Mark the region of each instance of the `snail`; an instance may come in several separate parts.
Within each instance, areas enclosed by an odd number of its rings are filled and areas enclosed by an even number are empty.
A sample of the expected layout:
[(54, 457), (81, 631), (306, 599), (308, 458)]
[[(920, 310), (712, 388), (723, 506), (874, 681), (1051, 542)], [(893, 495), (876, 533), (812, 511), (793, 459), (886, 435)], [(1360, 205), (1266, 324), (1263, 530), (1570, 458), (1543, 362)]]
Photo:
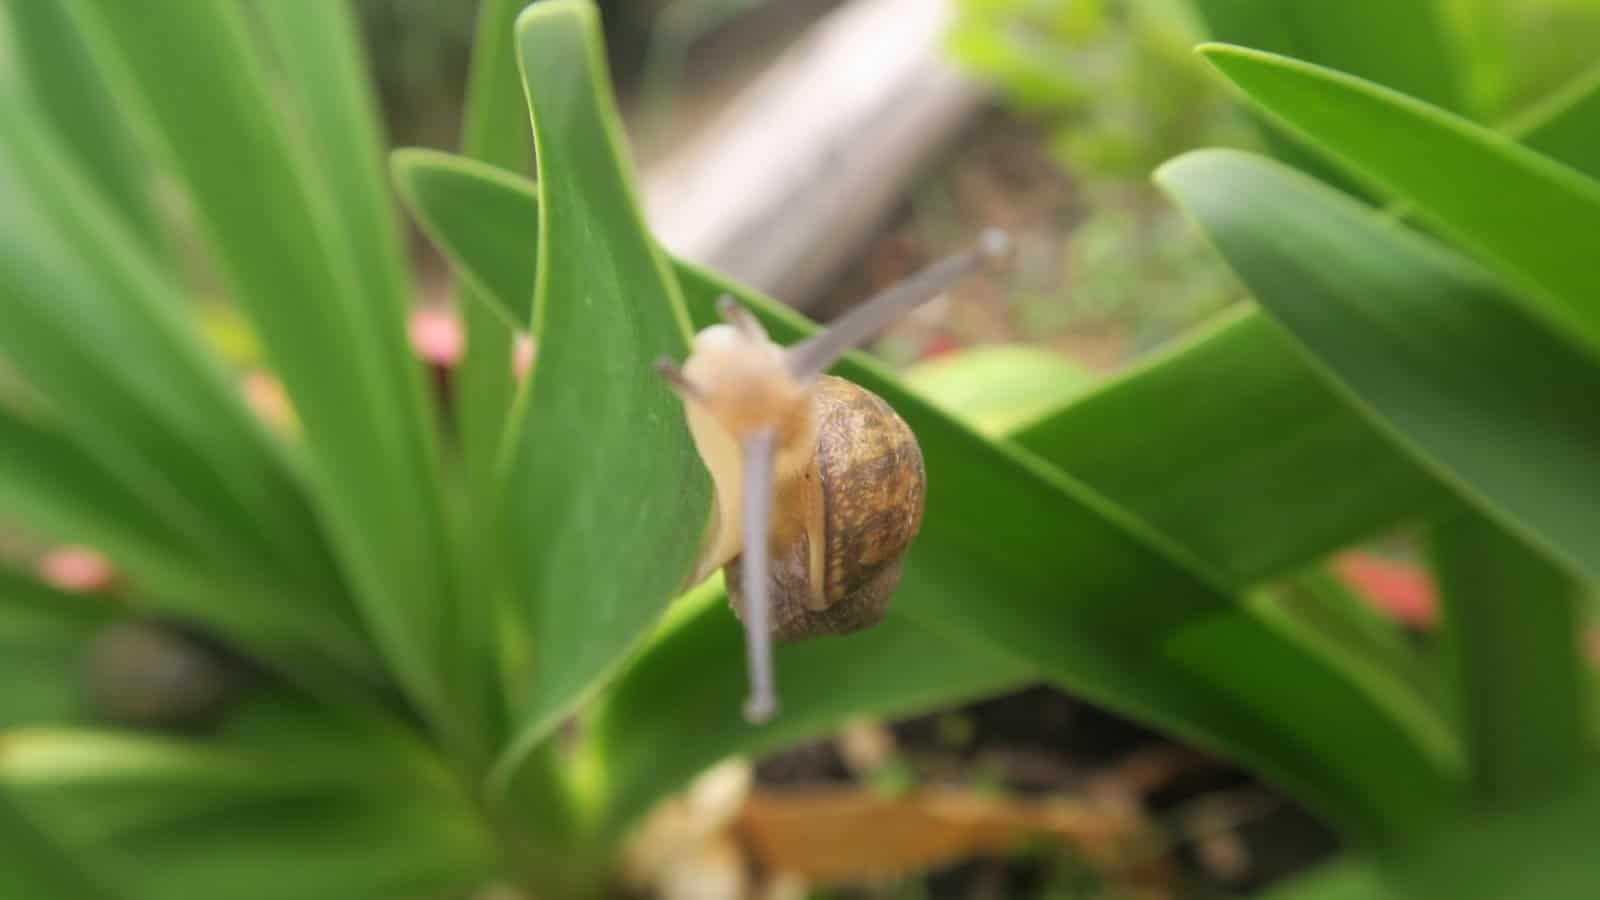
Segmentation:
[(152, 620), (117, 621), (102, 628), (89, 647), (87, 666), (87, 696), (94, 710), (108, 720), (135, 727), (181, 729), (203, 728), (215, 723), (237, 695), (246, 677), (242, 663), (208, 638), (183, 626)]
[(700, 330), (681, 369), (669, 359), (656, 360), (656, 369), (680, 397), (695, 448), (712, 477), (716, 500), (690, 584), (723, 568), (731, 607), (745, 628), (750, 687), (744, 715), (753, 723), (771, 719), (777, 708), (771, 641), (844, 634), (872, 625), (882, 617), (900, 576), (901, 558), (921, 525), (925, 480), (921, 453), (911, 429), (882, 399), (849, 381), (822, 374), (846, 351), (979, 268), (1004, 258), (1010, 239), (992, 228), (970, 249), (936, 263), (860, 305), (825, 330), (788, 348), (773, 342), (753, 315), (725, 294), (717, 303), (723, 322)]

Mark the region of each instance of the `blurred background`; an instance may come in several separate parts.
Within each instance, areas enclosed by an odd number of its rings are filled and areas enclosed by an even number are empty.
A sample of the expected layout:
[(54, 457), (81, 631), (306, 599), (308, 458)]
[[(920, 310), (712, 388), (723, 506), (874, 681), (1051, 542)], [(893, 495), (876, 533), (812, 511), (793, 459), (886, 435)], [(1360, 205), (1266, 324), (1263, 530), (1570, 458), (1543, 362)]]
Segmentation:
[[(958, 349), (995, 348), (994, 367), (1027, 353), (1026, 381), (987, 380), (988, 390), (1016, 390), (1012, 411), (1020, 419), (1131, 366), (1242, 299), (1245, 294), (1191, 223), (1149, 181), (1154, 166), (1202, 145), (1262, 149), (1268, 136), (1192, 51), (1210, 30), (1185, 0), (603, 0), (602, 11), (614, 79), (650, 219), (664, 242), (824, 321), (999, 224), (1017, 240), (1016, 264), (1001, 277), (972, 280), (883, 333), (870, 350), (917, 388), (942, 385), (941, 361)], [(1340, 848), (1335, 832), (1279, 792), (1232, 766), (1051, 688), (1040, 687), (906, 721), (860, 720), (834, 736), (708, 774), (689, 793), (714, 810), (731, 791), (741, 799), (734, 857), (708, 851), (691, 879), (647, 886), (672, 900), (715, 900), (719, 866), (747, 868), (750, 858), (812, 876), (775, 888), (772, 896), (949, 900), (1242, 897), (1331, 858)], [(1504, 122), (1596, 62), (1600, 4), (1583, 0), (1438, 0), (1462, 64), (1464, 101), (1482, 122)], [(455, 150), (478, 6), (472, 0), (356, 0), (391, 144)], [(1437, 606), (1411, 535), (1398, 533), (1340, 554), (1330, 570), (1419, 646), (1430, 642)], [(461, 343), (446, 261), (413, 224), (407, 228), (420, 291), (410, 336), (416, 352), (443, 372), (458, 359)], [(109, 590), (115, 577), (94, 554), (0, 531), (0, 557), (36, 566), (49, 583), (72, 590)], [(261, 366), (250, 332), (225, 304), (207, 305), (213, 341), (242, 370)], [(274, 383), (249, 382), (257, 409), (283, 408)], [(841, 73), (840, 59), (873, 59), (874, 64)]]

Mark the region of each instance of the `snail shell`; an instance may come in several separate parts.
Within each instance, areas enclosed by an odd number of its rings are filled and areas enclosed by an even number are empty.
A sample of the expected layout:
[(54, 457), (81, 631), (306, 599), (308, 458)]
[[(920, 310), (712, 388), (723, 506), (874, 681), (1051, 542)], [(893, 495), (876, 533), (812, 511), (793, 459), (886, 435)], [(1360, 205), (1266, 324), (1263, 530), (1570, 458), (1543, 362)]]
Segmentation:
[[(921, 526), (926, 475), (922, 455), (910, 427), (880, 397), (850, 382), (828, 375), (817, 379), (812, 403), (816, 427), (815, 454), (799, 476), (778, 487), (768, 573), (772, 600), (771, 634), (781, 642), (819, 635), (841, 635), (870, 626), (881, 619), (901, 575), (901, 557)], [(742, 621), (745, 615), (742, 555), (723, 568), (731, 608)]]

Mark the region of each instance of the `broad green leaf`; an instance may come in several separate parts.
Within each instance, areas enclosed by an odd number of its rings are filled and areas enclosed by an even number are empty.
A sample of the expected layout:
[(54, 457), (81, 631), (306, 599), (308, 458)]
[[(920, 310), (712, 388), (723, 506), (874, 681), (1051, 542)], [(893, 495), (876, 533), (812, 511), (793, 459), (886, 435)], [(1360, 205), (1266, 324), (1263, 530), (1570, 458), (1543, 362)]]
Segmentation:
[(521, 730), (514, 746), (502, 759), (505, 775), (645, 636), (685, 575), (710, 510), (709, 484), (672, 394), (649, 365), (661, 354), (681, 358), (688, 348), (687, 325), (670, 272), (644, 227), (622, 159), (622, 134), (610, 92), (595, 9), (587, 3), (554, 0), (530, 7), (517, 20), (517, 41), (542, 179), (532, 331), (539, 343), (537, 362), (517, 401), (504, 484), (507, 559), (513, 560), (515, 598), (535, 639), (521, 679)]
[[(0, 357), (34, 396), (31, 424), (9, 414), (1, 427), (26, 434), (7, 446), (1, 468), (22, 482), (35, 482), (25, 465), (38, 466), (38, 481), (0, 497), (0, 518), (23, 518), (46, 508), (42, 524), (54, 537), (91, 543), (109, 530), (138, 520), (144, 534), (122, 532), (132, 543), (175, 551), (162, 553), (164, 568), (177, 563), (212, 589), (192, 592), (181, 590), (159, 600), (171, 606), (212, 607), (206, 622), (233, 624), (229, 631), (240, 643), (260, 648), (270, 635), (301, 634), (299, 641), (351, 670), (370, 669), (371, 654), (307, 498), (301, 472), (245, 406), (238, 386), (206, 351), (192, 321), (180, 314), (173, 281), (88, 185), (48, 130), (27, 128), (13, 93), (0, 90), (0, 119), (20, 126), (0, 153), (0, 268), (6, 273), (0, 295), (7, 328), (0, 329)], [(100, 521), (80, 515), (88, 506), (115, 513)], [(118, 556), (130, 546), (126, 541), (104, 550)], [(152, 589), (174, 588), (165, 578)]]
[(29, 97), (37, 124), (54, 128), (84, 174), (131, 233), (164, 266), (173, 264), (173, 250), (154, 196), (152, 173), (139, 153), (109, 91), (75, 28), (69, 9), (60, 2), (7, 4), (0, 12), (0, 32), (9, 23), (8, 52), (19, 70), (15, 73)]
[[(1211, 687), (1188, 667), (1203, 672), (1208, 652), (1229, 656), (1258, 639), (1270, 647), (1292, 639), (1258, 623), (1255, 614), (1123, 529), (1149, 534), (1025, 453), (1010, 453), (983, 441), (876, 371), (849, 364), (840, 371), (887, 398), (920, 435), (933, 493), (894, 614), (911, 626), (1000, 655), (1074, 690), (1215, 746), (1247, 756), (1251, 762), (1316, 794), (1327, 808), (1338, 805), (1312, 783), (1326, 788), (1333, 777), (1321, 763), (1305, 763), (1304, 756), (1335, 753), (1335, 746), (1352, 739), (1345, 724), (1298, 746), (1247, 708), (1267, 685), (1247, 682)], [(1151, 440), (1146, 424), (1164, 405), (1205, 396), (1202, 391), (1230, 376), (1231, 349), (1265, 345), (1263, 362), (1301, 367), (1286, 343), (1258, 323), (1250, 329), (1236, 323), (1219, 332), (1239, 336), (1213, 354), (1193, 348), (1195, 378), (1183, 377), (1183, 363), (1164, 370), (1154, 366), (1161, 380), (1144, 382), (1154, 413), (1124, 416), (1108, 408), (1101, 421), (1117, 423), (1129, 436), (1126, 455), (1139, 456), (1152, 478), (1180, 479), (1183, 471), (1166, 463), (1172, 443)], [(1312, 376), (1299, 374), (1284, 383), (1285, 396), (1276, 416), (1299, 409), (1292, 400), (1304, 396), (1309, 410), (1312, 449), (1339, 448), (1321, 429), (1335, 436), (1353, 428), (1355, 448), (1378, 443), (1381, 452), (1357, 460), (1386, 467), (1394, 453), (1369, 437), (1367, 426), (1345, 412)], [(682, 261), (675, 269), (698, 324), (715, 321), (714, 300), (724, 290), (741, 295), (780, 339), (792, 340), (811, 328), (795, 315)], [(1375, 733), (1398, 741), (1394, 758), (1424, 771), (1403, 778), (1404, 788), (1379, 790), (1399, 805), (1412, 803), (1412, 792), (1439, 791), (1440, 772), (1450, 769), (1447, 751), (1441, 761), (1425, 762), (1391, 723), (1365, 719)], [(505, 281), (493, 290), (501, 298), (524, 295), (514, 260), (496, 256), (501, 243), (458, 240), (453, 244), (458, 262), (488, 280)], [(1209, 616), (1248, 621), (1214, 633), (1224, 640), (1198, 639), (1185, 648), (1182, 664), (1159, 658), (1147, 642), (1158, 640), (1164, 627)], [(509, 192), (516, 183), (503, 176), (488, 177), (469, 163), (412, 157), (438, 181), (434, 194), (445, 199), (456, 191), (449, 181), (477, 179), (483, 184), (463, 186), (463, 197), (499, 185)], [(1348, 533), (1354, 521), (1390, 525), (1394, 517), (1416, 512), (1410, 497), (1429, 496), (1427, 485), (1411, 495), (1399, 479), (1382, 516), (1357, 508), (1330, 515), (1324, 537), (1357, 537)], [(1346, 683), (1330, 687), (1320, 680), (1324, 664), (1302, 654), (1285, 653), (1289, 670), (1270, 679), (1292, 686), (1316, 683), (1381, 721), (1383, 717)], [(435, 219), (447, 242), (478, 227), (455, 221), (473, 208), (450, 201), (418, 213)], [(746, 727), (735, 723), (734, 710), (710, 708), (703, 729), (723, 735), (729, 748), (745, 746)], [(650, 797), (675, 787), (664, 772), (652, 795), (626, 772), (615, 776), (629, 793), (615, 816), (626, 817)], [(1295, 442), (1278, 457), (1284, 477), (1298, 485), (1304, 471), (1293, 467), (1298, 458), (1322, 465), (1341, 460), (1328, 453), (1298, 457)], [(1225, 469), (1244, 502), (1261, 491), (1249, 465)], [(518, 212), (508, 195), (505, 228), (528, 228), (538, 222), (537, 212)], [(1282, 529), (1280, 515), (1268, 515), (1269, 503), (1255, 521), (1261, 534)], [(695, 745), (703, 766), (715, 759), (716, 739)], [(844, 716), (858, 700), (856, 694), (839, 698), (830, 715)], [(615, 746), (631, 742), (620, 714), (610, 741)], [(951, 679), (950, 700), (982, 690)], [(860, 694), (861, 710), (898, 702)], [(514, 189), (525, 207), (537, 194), (529, 185)], [(1127, 568), (1110, 570), (1087, 561), (1105, 556)], [(1371, 810), (1339, 810), (1352, 820), (1370, 819)], [(1336, 545), (1308, 542), (1295, 545), (1323, 553)], [(1215, 516), (1225, 516), (1237, 503), (1217, 503)], [(1222, 434), (1253, 418), (1237, 419), (1216, 430)], [(929, 645), (930, 654), (948, 653), (948, 644)], [(1285, 775), (1286, 768), (1301, 767), (1302, 780)], [(928, 601), (922, 609), (908, 609), (919, 595)], [(1294, 671), (1302, 665), (1315, 670), (1302, 679)], [(1197, 440), (1191, 432), (1181, 432), (1186, 447)], [(641, 730), (641, 746), (658, 746)], [(1342, 760), (1357, 769), (1359, 754)], [(1115, 469), (1115, 455), (1106, 456), (1108, 471)], [(673, 773), (691, 762), (675, 759)], [(1158, 390), (1164, 382), (1173, 389), (1163, 397)], [(843, 653), (848, 644), (825, 641)], [(1401, 459), (1399, 472), (1415, 471)]]
[(1593, 852), (1593, 836), (1600, 827), (1600, 775), (1591, 764), (1583, 779), (1514, 807), (1487, 811), (1469, 808), (1411, 836), (1409, 843), (1381, 859), (1381, 872), (1394, 900), (1445, 898), (1453, 900), (1498, 900), (1515, 896), (1545, 900), (1586, 900), (1600, 881), (1600, 861)]
[(28, 729), (7, 734), (7, 753), (0, 761), (0, 784), (53, 841), (77, 858), (88, 860), (136, 897), (158, 900), (174, 897), (257, 898), (422, 898), (462, 892), (480, 882), (487, 872), (489, 845), (472, 804), (426, 746), (405, 730), (359, 710), (318, 709), (296, 699), (271, 693), (250, 699), (233, 712), (220, 735), (196, 738), (84, 728)]
[(1338, 548), (1440, 507), (1447, 496), (1436, 480), (1376, 432), (1307, 365), (1287, 334), (1257, 310), (1247, 308), (1222, 316), (1217, 323), (1014, 434), (1011, 440), (1096, 489), (1199, 557), (1239, 588), (1300, 568)]
[(1438, 525), (1432, 532), (1432, 561), (1455, 659), (1454, 682), (1459, 685), (1473, 782), (1479, 801), (1493, 808), (1523, 803), (1530, 793), (1565, 785), (1579, 767), (1586, 750), (1586, 710), (1579, 644), (1581, 585), (1498, 526), (1473, 513), (1464, 512)]
[(1002, 436), (1036, 420), (1058, 407), (1066, 399), (1085, 391), (1092, 382), (1092, 376), (1057, 353), (1024, 345), (1000, 345), (964, 350), (912, 366), (902, 374), (906, 385), (946, 412), (970, 423), (975, 429), (990, 437)]
[[(1394, 3), (1381, 0), (1193, 0), (1213, 40), (1277, 53), (1351, 73), (1450, 110), (1464, 111), (1463, 90), (1450, 37), (1435, 2)], [(1340, 187), (1351, 188), (1339, 171), (1286, 135), (1270, 119), (1263, 121), (1263, 132), (1275, 156)]]
[(1524, 144), (1593, 178), (1600, 178), (1600, 65), (1596, 65), (1514, 121), (1506, 130)]
[(1263, 892), (1253, 895), (1261, 900), (1387, 900), (1390, 896), (1374, 865), (1365, 859), (1343, 859), (1314, 868), (1310, 872), (1295, 875)]
[(0, 896), (26, 898), (33, 900), (122, 900), (127, 894), (112, 888), (106, 880), (87, 871), (82, 860), (70, 857), (35, 824), (4, 791), (0, 791)]
[(1594, 256), (1600, 229), (1600, 184), (1495, 132), (1411, 98), (1351, 76), (1287, 58), (1234, 47), (1209, 46), (1204, 55), (1246, 95), (1352, 173), (1407, 203), (1417, 218), (1439, 229), (1524, 290), (1529, 309), (1596, 355), (1600, 353), (1600, 305), (1594, 302)]
[(586, 763), (599, 772), (589, 787), (596, 809), (592, 812), (603, 839), (614, 839), (653, 803), (719, 759), (736, 754), (754, 755), (833, 730), (849, 717), (863, 715), (901, 715), (1010, 690), (1038, 676), (1033, 670), (974, 641), (928, 628), (892, 609), (882, 622), (855, 635), (778, 645), (775, 657), (781, 695), (781, 713), (771, 722), (753, 728), (740, 714), (747, 680), (742, 629), (729, 609), (719, 582), (711, 582), (680, 602), (685, 604), (618, 680), (594, 716)]
[(72, 722), (83, 718), (81, 664), (89, 641), (99, 627), (118, 612), (107, 602), (55, 591), (0, 567), (0, 733), (22, 724)]
[(364, 291), (359, 259), (353, 257), (314, 163), (292, 134), (235, 4), (127, 3), (117, 0), (72, 0), (97, 56), (184, 189), (230, 293), (248, 313), (270, 362), (292, 399), (310, 453), (319, 511), (367, 622), (394, 676), (459, 756), (484, 753), (451, 688), (455, 674), (447, 658), (457, 595), (441, 492), (435, 429), (405, 334), (403, 298)]
[(1320, 365), (1401, 444), (1448, 481), (1469, 502), (1591, 578), (1600, 577), (1600, 495), (1590, 488), (1600, 443), (1600, 417), (1594, 416), (1594, 398), (1600, 395), (1600, 365), (1526, 318), (1486, 274), (1464, 259), (1279, 164), (1233, 151), (1199, 151), (1167, 164), (1157, 174), (1158, 182), (1193, 216), (1256, 299), (1294, 334)]

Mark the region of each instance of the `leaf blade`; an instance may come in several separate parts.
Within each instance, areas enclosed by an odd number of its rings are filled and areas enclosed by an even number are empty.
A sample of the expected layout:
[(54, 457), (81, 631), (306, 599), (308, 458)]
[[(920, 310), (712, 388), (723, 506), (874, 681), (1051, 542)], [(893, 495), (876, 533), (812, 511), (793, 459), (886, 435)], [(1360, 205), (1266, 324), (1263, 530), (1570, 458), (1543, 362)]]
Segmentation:
[(1405, 447), (1479, 509), (1592, 578), (1600, 575), (1600, 507), (1584, 489), (1600, 439), (1600, 423), (1592, 415), (1592, 397), (1600, 394), (1600, 371), (1583, 354), (1528, 320), (1479, 269), (1453, 254), (1277, 164), (1232, 151), (1199, 151), (1170, 162), (1157, 173), (1157, 181), (1205, 228), (1214, 245), (1263, 305), (1285, 325), (1328, 373)]
[[(1202, 50), (1207, 59), (1260, 106), (1310, 140), (1344, 167), (1406, 201), (1418, 216), (1460, 242), (1509, 281), (1525, 289), (1528, 308), (1556, 330), (1593, 352), (1600, 352), (1600, 309), (1591, 302), (1593, 235), (1600, 234), (1600, 183), (1522, 146), (1504, 136), (1406, 96), (1341, 73), (1275, 55), (1214, 44)], [(1497, 184), (1495, 191), (1463, 189), (1463, 185)]]

